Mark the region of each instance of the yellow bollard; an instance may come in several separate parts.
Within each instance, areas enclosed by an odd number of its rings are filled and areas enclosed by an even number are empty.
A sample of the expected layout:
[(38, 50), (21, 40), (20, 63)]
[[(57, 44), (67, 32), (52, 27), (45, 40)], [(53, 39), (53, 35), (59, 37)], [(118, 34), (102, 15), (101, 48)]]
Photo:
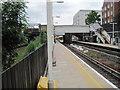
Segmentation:
[[(45, 90), (48, 90), (48, 78), (47, 77), (43, 77), (41, 76), (37, 86), (37, 90), (40, 90), (38, 89), (43, 90), (41, 89)], [(57, 90), (55, 88), (57, 88), (56, 81), (57, 80), (53, 80), (54, 83), (54, 90)]]
[(48, 78), (47, 77), (43, 77), (41, 76), (37, 86), (38, 90), (40, 88), (48, 89)]

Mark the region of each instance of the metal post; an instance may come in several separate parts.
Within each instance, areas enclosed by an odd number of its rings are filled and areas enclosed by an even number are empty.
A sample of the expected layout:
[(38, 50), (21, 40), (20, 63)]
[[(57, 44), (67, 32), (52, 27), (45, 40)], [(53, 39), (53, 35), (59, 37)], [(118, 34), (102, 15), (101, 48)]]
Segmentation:
[(52, 24), (53, 24), (52, 27), (53, 31), (52, 29), (52, 45), (53, 43), (52, 47), (53, 45), (52, 49), (52, 53), (53, 55), (54, 43), (54, 17), (52, 15), (52, 21), (53, 19)]
[(113, 31), (112, 40), (112, 44), (114, 44), (114, 0), (113, 1)]
[(52, 1), (51, 0), (47, 0), (47, 39), (48, 53), (48, 77), (49, 79), (48, 84), (48, 88), (53, 88), (52, 74), (52, 53), (53, 43), (52, 45), (53, 41), (52, 43), (53, 39), (52, 41), (53, 35), (53, 25), (52, 12)]

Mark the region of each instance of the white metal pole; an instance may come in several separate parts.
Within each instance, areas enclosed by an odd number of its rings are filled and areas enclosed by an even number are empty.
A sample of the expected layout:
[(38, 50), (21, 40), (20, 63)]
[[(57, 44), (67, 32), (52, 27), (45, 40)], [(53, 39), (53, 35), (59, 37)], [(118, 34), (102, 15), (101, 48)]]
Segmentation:
[[(50, 81), (52, 81), (52, 46), (53, 48), (52, 41), (53, 29), (53, 25), (52, 12), (52, 1), (51, 0), (47, 0), (47, 39), (48, 53), (48, 77), (49, 79), (48, 86), (50, 82), (51, 83)], [(51, 87), (50, 85), (49, 87)]]
[[(52, 21), (53, 19), (52, 24), (53, 24), (52, 27), (52, 47), (53, 45), (52, 52), (53, 52), (54, 46), (54, 17), (52, 15)], [(53, 54), (53, 53), (52, 53), (52, 54)]]
[[(51, 0), (47, 0), (47, 4), (46, 2), (47, 6), (47, 40), (48, 54), (48, 79), (49, 79), (48, 83), (48, 87), (49, 89), (54, 87), (54, 84), (52, 78), (52, 66), (53, 52), (53, 40), (54, 42), (53, 30), (54, 26), (53, 25), (53, 14), (52, 16), (53, 10), (52, 12), (53, 8), (53, 5), (52, 7), (53, 3)], [(59, 3), (64, 3), (60, 1)]]
[(113, 1), (113, 32), (112, 39), (113, 37), (112, 42), (113, 44), (114, 42), (114, 0)]

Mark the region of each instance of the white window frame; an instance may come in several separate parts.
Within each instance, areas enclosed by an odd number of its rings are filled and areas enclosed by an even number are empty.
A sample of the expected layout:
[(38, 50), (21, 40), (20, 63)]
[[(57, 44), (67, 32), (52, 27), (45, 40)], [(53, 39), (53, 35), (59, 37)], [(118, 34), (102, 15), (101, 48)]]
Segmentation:
[(110, 15), (110, 11), (108, 11), (108, 18)]
[(109, 4), (108, 3), (107, 8), (110, 8)]
[(112, 17), (111, 19), (111, 23), (113, 21)]
[(105, 12), (105, 19), (107, 17)]
[(106, 21), (105, 19), (105, 23), (106, 25)]
[(111, 7), (113, 7), (113, 2), (111, 2)]
[(109, 18), (108, 20), (108, 24), (110, 22)]
[(111, 15), (113, 15), (113, 11), (111, 11)]
[(107, 10), (106, 6), (105, 5), (105, 10)]

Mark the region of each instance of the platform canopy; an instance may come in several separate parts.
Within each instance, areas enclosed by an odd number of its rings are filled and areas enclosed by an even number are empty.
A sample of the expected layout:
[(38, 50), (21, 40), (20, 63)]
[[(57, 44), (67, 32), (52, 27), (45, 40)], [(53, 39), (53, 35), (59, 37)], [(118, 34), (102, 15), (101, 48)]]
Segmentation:
[(59, 26), (54, 26), (55, 34), (56, 35), (65, 35), (65, 33), (89, 33), (90, 31), (90, 29), (88, 25), (57, 25)]

